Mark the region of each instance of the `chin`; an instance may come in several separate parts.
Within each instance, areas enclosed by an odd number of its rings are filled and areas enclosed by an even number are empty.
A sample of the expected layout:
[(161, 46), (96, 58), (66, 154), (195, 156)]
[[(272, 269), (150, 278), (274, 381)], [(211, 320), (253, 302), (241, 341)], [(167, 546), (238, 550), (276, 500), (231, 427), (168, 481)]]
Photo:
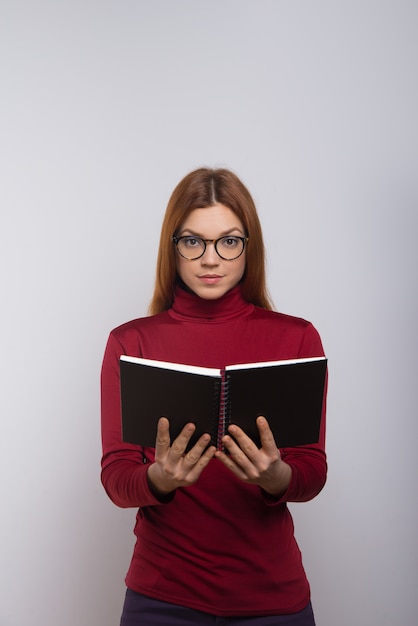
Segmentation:
[(194, 292), (197, 296), (203, 299), (210, 300), (214, 300), (220, 298), (228, 292), (230, 288), (218, 288), (214, 287), (202, 288), (200, 285)]

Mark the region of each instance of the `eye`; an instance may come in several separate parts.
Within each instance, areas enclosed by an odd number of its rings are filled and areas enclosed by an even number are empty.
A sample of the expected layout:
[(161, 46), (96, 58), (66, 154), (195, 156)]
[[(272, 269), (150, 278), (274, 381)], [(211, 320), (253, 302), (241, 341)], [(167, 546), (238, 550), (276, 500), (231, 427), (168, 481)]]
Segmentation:
[(234, 248), (241, 244), (241, 240), (237, 237), (232, 236), (229, 236), (222, 238), (220, 242), (223, 247), (228, 248)]
[(199, 238), (191, 236), (187, 236), (182, 238), (183, 245), (187, 247), (188, 248), (194, 248), (202, 246), (202, 242)]

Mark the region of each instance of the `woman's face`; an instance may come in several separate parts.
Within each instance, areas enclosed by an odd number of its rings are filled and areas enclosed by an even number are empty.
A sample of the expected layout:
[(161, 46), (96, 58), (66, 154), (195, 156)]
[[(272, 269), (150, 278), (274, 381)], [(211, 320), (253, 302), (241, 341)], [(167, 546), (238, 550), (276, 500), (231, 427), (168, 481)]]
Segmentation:
[[(205, 252), (200, 258), (193, 260), (185, 259), (177, 252), (177, 270), (180, 277), (189, 288), (200, 297), (206, 299), (218, 299), (240, 282), (245, 270), (246, 254), (245, 250), (239, 257), (233, 260), (224, 260), (217, 253), (212, 243), (207, 243)], [(242, 237), (246, 236), (243, 224), (231, 209), (221, 204), (216, 204), (210, 207), (195, 209), (190, 213), (181, 226), (177, 233), (177, 237), (189, 235), (209, 240), (214, 240), (227, 235)], [(226, 245), (233, 243), (233, 239), (226, 241)], [(196, 243), (192, 239), (190, 244)], [(196, 254), (195, 250), (190, 255)]]

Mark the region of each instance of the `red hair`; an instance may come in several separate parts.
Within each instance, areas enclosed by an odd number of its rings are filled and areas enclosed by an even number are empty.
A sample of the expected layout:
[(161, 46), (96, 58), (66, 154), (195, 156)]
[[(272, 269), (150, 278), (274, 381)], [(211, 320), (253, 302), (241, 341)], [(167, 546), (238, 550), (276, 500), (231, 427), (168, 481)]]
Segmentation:
[(156, 314), (170, 308), (173, 302), (175, 285), (178, 281), (176, 265), (176, 251), (172, 238), (191, 211), (198, 208), (207, 208), (220, 203), (232, 210), (243, 224), (248, 238), (246, 250), (246, 269), (241, 282), (243, 296), (247, 301), (266, 309), (273, 309), (266, 287), (265, 270), (265, 253), (261, 227), (254, 202), (247, 188), (234, 173), (226, 169), (199, 168), (188, 174), (175, 188), (169, 200), (162, 226), (157, 262), (155, 287), (149, 310), (150, 314)]

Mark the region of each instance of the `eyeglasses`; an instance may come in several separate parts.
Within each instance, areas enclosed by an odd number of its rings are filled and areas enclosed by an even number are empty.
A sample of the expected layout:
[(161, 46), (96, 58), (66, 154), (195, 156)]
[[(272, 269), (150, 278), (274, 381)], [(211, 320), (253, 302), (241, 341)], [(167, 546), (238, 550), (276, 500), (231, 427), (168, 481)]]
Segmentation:
[(206, 239), (190, 235), (178, 237), (173, 236), (172, 240), (176, 246), (179, 253), (182, 257), (188, 260), (196, 260), (204, 255), (208, 243), (213, 244), (216, 252), (223, 260), (234, 260), (241, 256), (244, 250), (248, 238), (231, 235), (224, 236), (214, 240)]

